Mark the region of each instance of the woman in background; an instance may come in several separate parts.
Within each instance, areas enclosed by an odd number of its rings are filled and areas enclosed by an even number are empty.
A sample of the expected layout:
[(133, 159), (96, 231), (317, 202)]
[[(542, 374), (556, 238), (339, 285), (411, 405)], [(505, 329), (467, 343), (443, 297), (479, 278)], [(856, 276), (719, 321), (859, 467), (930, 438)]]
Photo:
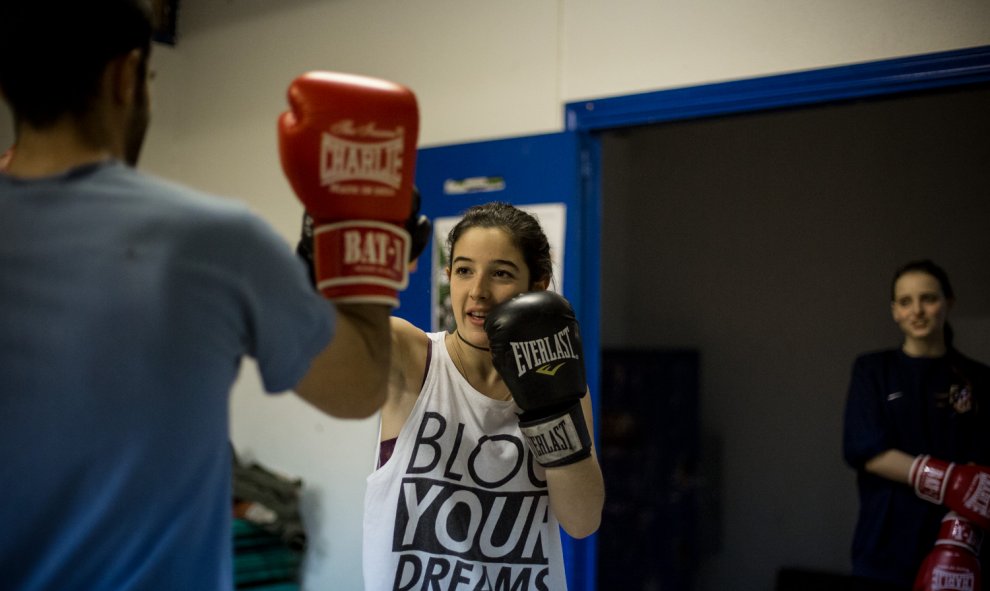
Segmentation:
[[(904, 336), (900, 348), (862, 354), (854, 363), (844, 418), (844, 457), (856, 471), (860, 508), (852, 549), (853, 573), (861, 589), (909, 590), (917, 577), (939, 534), (940, 524), (949, 511), (951, 519), (967, 504), (972, 505), (973, 497), (958, 498), (950, 491), (960, 484), (990, 482), (987, 469), (966, 464), (990, 465), (990, 368), (964, 356), (953, 345), (948, 316), (956, 298), (945, 271), (930, 260), (913, 261), (896, 270), (891, 287), (891, 314)], [(962, 516), (979, 528), (986, 528), (987, 510), (986, 505)], [(987, 564), (985, 549), (982, 561)]]

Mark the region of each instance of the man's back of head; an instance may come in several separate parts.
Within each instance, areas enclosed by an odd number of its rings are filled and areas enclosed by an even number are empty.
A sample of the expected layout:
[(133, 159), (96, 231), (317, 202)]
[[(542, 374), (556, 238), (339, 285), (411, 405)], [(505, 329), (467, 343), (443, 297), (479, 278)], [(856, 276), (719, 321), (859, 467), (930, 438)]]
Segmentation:
[(111, 60), (135, 49), (149, 52), (152, 29), (151, 10), (146, 0), (5, 0), (0, 7), (0, 55), (6, 56), (0, 62), (0, 88), (13, 113), (17, 124), (24, 123), (36, 128), (45, 128), (66, 115), (81, 117), (91, 108), (103, 70)]

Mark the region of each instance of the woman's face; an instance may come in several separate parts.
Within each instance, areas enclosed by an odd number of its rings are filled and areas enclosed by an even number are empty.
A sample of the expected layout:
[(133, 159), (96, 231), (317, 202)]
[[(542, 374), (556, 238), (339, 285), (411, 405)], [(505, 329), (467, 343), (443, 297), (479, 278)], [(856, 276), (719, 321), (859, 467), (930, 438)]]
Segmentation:
[[(499, 228), (474, 227), (464, 231), (452, 247), (451, 261), (447, 271), (450, 282), (451, 306), (458, 332), (464, 339), (478, 347), (488, 347), (488, 340), (483, 325), (489, 310), (496, 305), (531, 289), (529, 273), (521, 251), (515, 246), (507, 233)], [(546, 288), (537, 284), (533, 289)]]
[(951, 303), (944, 295), (937, 279), (925, 272), (918, 271), (906, 273), (897, 279), (894, 286), (894, 299), (891, 305), (893, 318), (907, 339), (928, 342), (943, 339), (943, 330)]

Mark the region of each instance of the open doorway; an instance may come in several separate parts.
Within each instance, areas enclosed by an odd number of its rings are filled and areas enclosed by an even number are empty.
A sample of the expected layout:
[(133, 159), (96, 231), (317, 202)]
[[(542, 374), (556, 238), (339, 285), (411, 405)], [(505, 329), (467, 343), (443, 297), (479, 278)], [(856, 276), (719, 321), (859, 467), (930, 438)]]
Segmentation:
[[(772, 588), (778, 570), (794, 567), (845, 573), (856, 512), (854, 474), (841, 460), (842, 409), (852, 361), (858, 352), (897, 345), (897, 333), (889, 318), (889, 282), (895, 266), (910, 259), (932, 257), (949, 271), (959, 299), (952, 318), (960, 351), (990, 362), (990, 158), (990, 84), (983, 83), (900, 94), (601, 131), (601, 348), (688, 349), (699, 351), (700, 431), (698, 532), (694, 589)], [(646, 569), (651, 549), (663, 546), (631, 537), (630, 552), (642, 552)], [(610, 535), (607, 521), (600, 532), (602, 546)], [(607, 576), (607, 565), (599, 565), (600, 579)]]

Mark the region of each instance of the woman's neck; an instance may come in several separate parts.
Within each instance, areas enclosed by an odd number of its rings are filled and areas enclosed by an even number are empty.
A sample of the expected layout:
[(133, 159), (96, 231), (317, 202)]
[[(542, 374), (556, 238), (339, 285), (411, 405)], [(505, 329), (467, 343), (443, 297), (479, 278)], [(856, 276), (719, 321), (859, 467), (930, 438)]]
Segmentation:
[(445, 344), (455, 366), (462, 375), (475, 389), (489, 397), (498, 400), (509, 400), (511, 396), (506, 386), (492, 364), (490, 351), (476, 347), (466, 345), (455, 333), (448, 333), (445, 339)]
[(944, 356), (948, 350), (943, 339), (929, 341), (925, 340), (906, 339), (902, 347), (903, 352), (911, 357), (919, 357), (932, 358)]

